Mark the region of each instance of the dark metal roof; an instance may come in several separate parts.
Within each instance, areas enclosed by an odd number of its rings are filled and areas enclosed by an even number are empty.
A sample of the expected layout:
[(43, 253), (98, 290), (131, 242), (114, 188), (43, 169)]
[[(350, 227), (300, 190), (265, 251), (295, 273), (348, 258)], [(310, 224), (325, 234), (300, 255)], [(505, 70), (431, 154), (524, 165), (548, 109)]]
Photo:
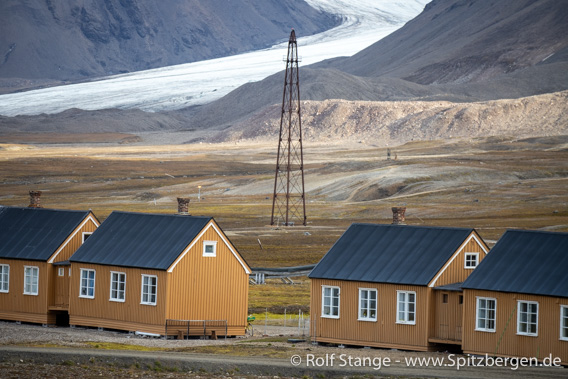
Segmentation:
[(427, 285), (475, 229), (432, 227), (378, 224), (352, 224), (311, 272), (308, 277), (315, 278), (416, 285)]
[(536, 231), (508, 230), (499, 240), (489, 253), (463, 284), (462, 288), (551, 296), (568, 297), (568, 233), (559, 233)]
[(199, 217), (173, 214), (169, 215), (120, 212), (114, 211), (85, 242), (70, 259), (71, 262), (76, 262), (116, 266), (166, 270), (176, 259), (212, 218), (208, 217)]
[(40, 208), (0, 207), (0, 258), (45, 261), (50, 258), (73, 231), (89, 215), (89, 211), (60, 210)]

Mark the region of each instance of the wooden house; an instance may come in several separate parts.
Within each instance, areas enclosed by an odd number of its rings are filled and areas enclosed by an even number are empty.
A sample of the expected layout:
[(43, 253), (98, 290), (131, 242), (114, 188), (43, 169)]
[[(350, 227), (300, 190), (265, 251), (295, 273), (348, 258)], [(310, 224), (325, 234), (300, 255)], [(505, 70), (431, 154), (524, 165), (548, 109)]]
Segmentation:
[(247, 324), (249, 267), (215, 221), (211, 218), (176, 214), (167, 215), (120, 212), (114, 211), (101, 226), (71, 258), (72, 276), (70, 291), (70, 324), (162, 335), (184, 336), (190, 334), (243, 335)]
[(311, 335), (313, 341), (330, 343), (393, 348), (423, 351), (432, 349), (438, 344), (459, 344), (461, 340), (462, 312), (462, 294), (459, 286), (485, 257), (489, 249), (474, 229), (357, 223), (351, 225), (310, 273), (311, 285)]
[(495, 356), (537, 358), (540, 362), (545, 358), (560, 358), (563, 365), (568, 365), (568, 233), (558, 233), (534, 231), (509, 230), (500, 239), (487, 257), (463, 284), (464, 294), (464, 332), (462, 348), (465, 353)]
[(92, 212), (48, 209), (32, 207), (23, 208), (13, 207), (0, 207), (0, 319), (45, 324), (65, 323), (68, 309), (69, 267), (69, 258), (83, 243), (87, 237), (95, 231), (100, 224)]

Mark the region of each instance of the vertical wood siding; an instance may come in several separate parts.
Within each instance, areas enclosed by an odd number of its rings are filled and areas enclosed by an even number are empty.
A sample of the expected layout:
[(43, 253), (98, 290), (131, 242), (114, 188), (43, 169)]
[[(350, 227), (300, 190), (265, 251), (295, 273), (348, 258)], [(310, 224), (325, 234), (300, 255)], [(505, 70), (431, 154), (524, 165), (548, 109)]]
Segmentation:
[[(55, 314), (49, 311), (49, 306), (56, 306), (56, 290), (57, 268), (46, 262), (5, 259), (0, 259), (0, 263), (10, 265), (9, 293), (0, 293), (0, 319), (49, 324), (55, 323)], [(59, 252), (53, 262), (66, 261), (82, 245), (82, 232), (92, 232), (98, 227), (92, 218), (86, 221), (83, 225), (79, 225), (58, 248)], [(24, 266), (38, 266), (39, 272), (38, 295), (23, 295), (24, 279)], [(66, 286), (65, 282), (61, 285)]]
[[(463, 304), (459, 304), (459, 299), (464, 293), (455, 291), (450, 292), (448, 291), (434, 290), (435, 314), (432, 337), (433, 337), (439, 340), (452, 341), (461, 341), (462, 337)], [(447, 303), (442, 302), (445, 294), (447, 297)]]
[[(70, 235), (62, 245), (63, 247), (56, 257), (52, 257), (54, 262), (61, 262), (69, 260), (70, 258), (82, 244), (83, 240), (83, 233), (86, 232), (92, 233), (99, 227), (92, 221), (94, 220), (88, 218), (86, 222), (82, 225), (79, 225)], [(61, 282), (61, 278), (57, 277), (57, 268), (55, 265), (50, 271), (49, 300), (48, 299), (49, 306), (55, 307), (56, 306), (68, 306), (68, 299), (64, 300), (62, 305), (58, 297), (57, 291), (61, 290), (64, 291), (67, 289), (61, 287), (68, 287), (69, 285), (68, 266), (65, 267), (66, 273), (64, 280), (68, 283), (55, 283), (55, 281)]]
[[(441, 274), (431, 284), (433, 287), (462, 282), (473, 272), (473, 269), (465, 269), (465, 253), (479, 253), (479, 262), (481, 262), (486, 255), (479, 243), (472, 237), (463, 248), (459, 249), (449, 265), (441, 270)], [(475, 232), (472, 232), (481, 242), (482, 240)], [(484, 246), (488, 252), (488, 248)]]
[[(240, 328), (242, 335), (246, 326), (248, 307), (248, 275), (243, 267), (220, 237), (213, 227), (209, 227), (177, 265), (170, 274), (167, 315), (167, 319), (192, 320), (227, 320), (229, 326)], [(203, 241), (217, 241), (215, 257), (203, 257)]]
[[(391, 347), (416, 350), (429, 350), (428, 327), (432, 315), (430, 309), (432, 290), (427, 287), (360, 282), (317, 279), (311, 279), (311, 335), (316, 341), (349, 344), (365, 346)], [(416, 292), (416, 325), (397, 324), (397, 290)], [(335, 286), (340, 287), (340, 319), (321, 318), (321, 309), (322, 285)], [(377, 321), (358, 321), (358, 314), (359, 288), (366, 288), (377, 289)]]
[[(466, 290), (464, 292), (464, 309), (463, 342), (462, 347), (464, 352), (485, 355), (519, 357), (535, 357), (540, 360), (550, 355), (561, 358), (564, 365), (568, 364), (568, 341), (560, 341), (560, 305), (568, 305), (568, 298), (556, 298), (552, 297), (473, 290)], [(517, 335), (517, 300), (538, 301), (538, 337)], [(475, 331), (476, 305), (476, 297), (488, 297), (496, 299), (496, 332)]]
[[(163, 328), (165, 322), (167, 291), (167, 273), (164, 271), (129, 268), (78, 263), (71, 263), (71, 269), (69, 310), (70, 324), (98, 327), (112, 327), (107, 324), (118, 325), (123, 325), (123, 322), (137, 324), (158, 325)], [(157, 306), (141, 304), (142, 274), (157, 276)], [(110, 301), (111, 271), (126, 273), (125, 294), (125, 302)], [(95, 299), (83, 298), (79, 297), (80, 291), (80, 276), (81, 269), (95, 269)], [(107, 326), (102, 324), (101, 320), (105, 320)], [(132, 331), (136, 329), (124, 328)]]
[[(1, 259), (0, 263), (10, 265), (9, 286), (9, 293), (0, 293), (0, 316), (2, 319), (28, 322), (36, 322), (47, 323), (48, 285), (51, 275), (51, 266), (45, 262), (8, 259)], [(38, 295), (24, 295), (24, 266), (35, 266), (39, 268)]]

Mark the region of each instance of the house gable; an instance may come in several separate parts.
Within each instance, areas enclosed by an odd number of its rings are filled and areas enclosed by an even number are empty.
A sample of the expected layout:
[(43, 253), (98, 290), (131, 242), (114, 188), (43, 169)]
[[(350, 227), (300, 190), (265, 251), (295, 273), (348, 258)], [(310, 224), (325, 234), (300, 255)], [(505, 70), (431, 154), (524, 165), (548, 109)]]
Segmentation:
[(224, 234), (217, 226), (215, 222), (211, 220), (180, 255), (172, 264), (166, 271), (172, 273), (177, 265), (195, 245), (202, 237), (205, 233), (211, 229), (215, 231), (218, 237), (220, 238), (230, 251), (234, 257), (239, 263), (242, 267), (247, 275), (251, 273), (250, 269), (244, 260), (229, 241), (226, 238)]
[(474, 229), (444, 266), (436, 275), (428, 285), (430, 287), (434, 287), (463, 282), (472, 272), (474, 268), (465, 268), (465, 258), (466, 254), (477, 254), (478, 264), (485, 258), (489, 251), (488, 247)]
[[(48, 259), (48, 263), (52, 263), (69, 259), (72, 254), (80, 247), (83, 241), (83, 236), (82, 234), (86, 231), (92, 232), (93, 231), (100, 226), (100, 224), (92, 212), (89, 212), (89, 214), (83, 221), (67, 238), (52, 256)], [(66, 256), (61, 256), (62, 251), (70, 244), (75, 245), (64, 255)]]

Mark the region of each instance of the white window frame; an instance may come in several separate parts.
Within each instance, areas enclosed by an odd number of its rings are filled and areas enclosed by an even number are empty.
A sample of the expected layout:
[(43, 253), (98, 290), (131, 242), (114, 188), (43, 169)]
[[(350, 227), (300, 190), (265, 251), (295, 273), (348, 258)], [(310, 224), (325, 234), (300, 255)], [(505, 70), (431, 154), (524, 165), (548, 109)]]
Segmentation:
[(58, 270), (58, 276), (61, 277), (65, 276), (65, 268), (63, 267), (59, 267)]
[(568, 341), (568, 305), (560, 305), (560, 340), (564, 341)]
[[(340, 315), (340, 287), (336, 286), (330, 286), (322, 285), (322, 300), (321, 317), (326, 318), (339, 319)], [(329, 303), (330, 304), (326, 305), (326, 298), (329, 298)], [(337, 304), (334, 304), (334, 299), (337, 299)], [(326, 290), (329, 290), (329, 294), (326, 294)], [(335, 315), (334, 309), (337, 311)], [(334, 293), (336, 290), (336, 294)]]
[[(416, 291), (397, 291), (396, 323), (399, 324), (415, 325), (417, 312), (416, 311)], [(413, 295), (415, 301), (411, 302), (410, 300), (410, 295)], [(410, 307), (411, 303), (414, 309), (411, 312)], [(413, 320), (410, 320), (410, 315), (413, 315)]]
[[(467, 252), (465, 253), (464, 254), (464, 268), (467, 269), (471, 270), (476, 268), (479, 264), (479, 253), (475, 252)], [(473, 262), (476, 263), (472, 266), (471, 264), (472, 260), (467, 258), (472, 258), (470, 257), (474, 257), (474, 258)]]
[(6, 264), (0, 264), (0, 293), (9, 293), (9, 284), (10, 270), (10, 266)]
[[(216, 253), (217, 241), (204, 241), (203, 244), (203, 256), (206, 257), (216, 257)], [(213, 252), (207, 252), (207, 248), (208, 246), (212, 246)]]
[[(39, 292), (39, 266), (24, 266), (24, 295), (33, 295), (37, 296)], [(33, 281), (35, 277), (35, 282)], [(27, 271), (30, 270), (30, 273)]]
[[(142, 274), (141, 293), (141, 304), (146, 305), (151, 305), (155, 306), (157, 303), (157, 295), (158, 277), (155, 275), (148, 275)], [(154, 288), (154, 292), (153, 293), (154, 297), (154, 301), (148, 300), (149, 298), (152, 294), (152, 292), (145, 292), (145, 286), (148, 289)], [(155, 280), (155, 284), (151, 284), (145, 283), (146, 278), (147, 279), (151, 279), (154, 278)], [(148, 299), (144, 300), (145, 296), (145, 294), (147, 298)]]
[(82, 232), (82, 244), (84, 244), (86, 239), (94, 233), (92, 232)]
[[(126, 280), (126, 273), (122, 272), (112, 271), (110, 273), (110, 288), (109, 301), (120, 302), (125, 302)], [(120, 284), (122, 284), (122, 289), (120, 289)], [(116, 289), (114, 286), (116, 282)], [(116, 296), (113, 296), (115, 292)], [(119, 295), (122, 294), (122, 296)], [(116, 281), (115, 279), (116, 276)]]
[[(80, 285), (79, 298), (95, 299), (96, 277), (96, 270), (92, 269), (88, 269), (80, 268)], [(92, 289), (92, 294), (88, 294), (90, 289)], [(90, 277), (89, 273), (93, 273), (92, 278)], [(86, 278), (83, 274), (87, 273)], [(90, 284), (92, 280), (92, 285)]]
[[(517, 303), (517, 334), (527, 336), (538, 336), (538, 315), (539, 303), (534, 301), (518, 300)], [(531, 314), (536, 314), (536, 320), (533, 324), (528, 318)], [(537, 331), (533, 332), (528, 331), (530, 325), (534, 324)], [(522, 304), (527, 304), (527, 312), (522, 312), (521, 308)], [(521, 317), (523, 313), (527, 313), (527, 321), (521, 321)], [(521, 331), (521, 325), (526, 323), (527, 327), (527, 331)], [(528, 307), (532, 306), (536, 305), (536, 312), (531, 312)]]
[[(358, 316), (358, 321), (368, 321), (377, 322), (377, 313), (378, 293), (377, 289), (373, 288), (359, 288)], [(369, 296), (374, 292), (374, 300)], [(374, 302), (374, 307), (372, 306), (372, 302)], [(365, 295), (365, 297), (362, 296)]]
[[(475, 327), (475, 331), (489, 332), (496, 333), (496, 328), (497, 302), (496, 298), (484, 297), (476, 297), (476, 308)], [(494, 305), (493, 309), (488, 307), (488, 302), (493, 302)], [(484, 327), (480, 327), (478, 323), (483, 319)], [(481, 308), (480, 302), (485, 301), (485, 306)], [(488, 312), (492, 312), (492, 318), (491, 316)], [(491, 322), (493, 327), (489, 327)], [(483, 310), (484, 311), (484, 315), (481, 314)]]

